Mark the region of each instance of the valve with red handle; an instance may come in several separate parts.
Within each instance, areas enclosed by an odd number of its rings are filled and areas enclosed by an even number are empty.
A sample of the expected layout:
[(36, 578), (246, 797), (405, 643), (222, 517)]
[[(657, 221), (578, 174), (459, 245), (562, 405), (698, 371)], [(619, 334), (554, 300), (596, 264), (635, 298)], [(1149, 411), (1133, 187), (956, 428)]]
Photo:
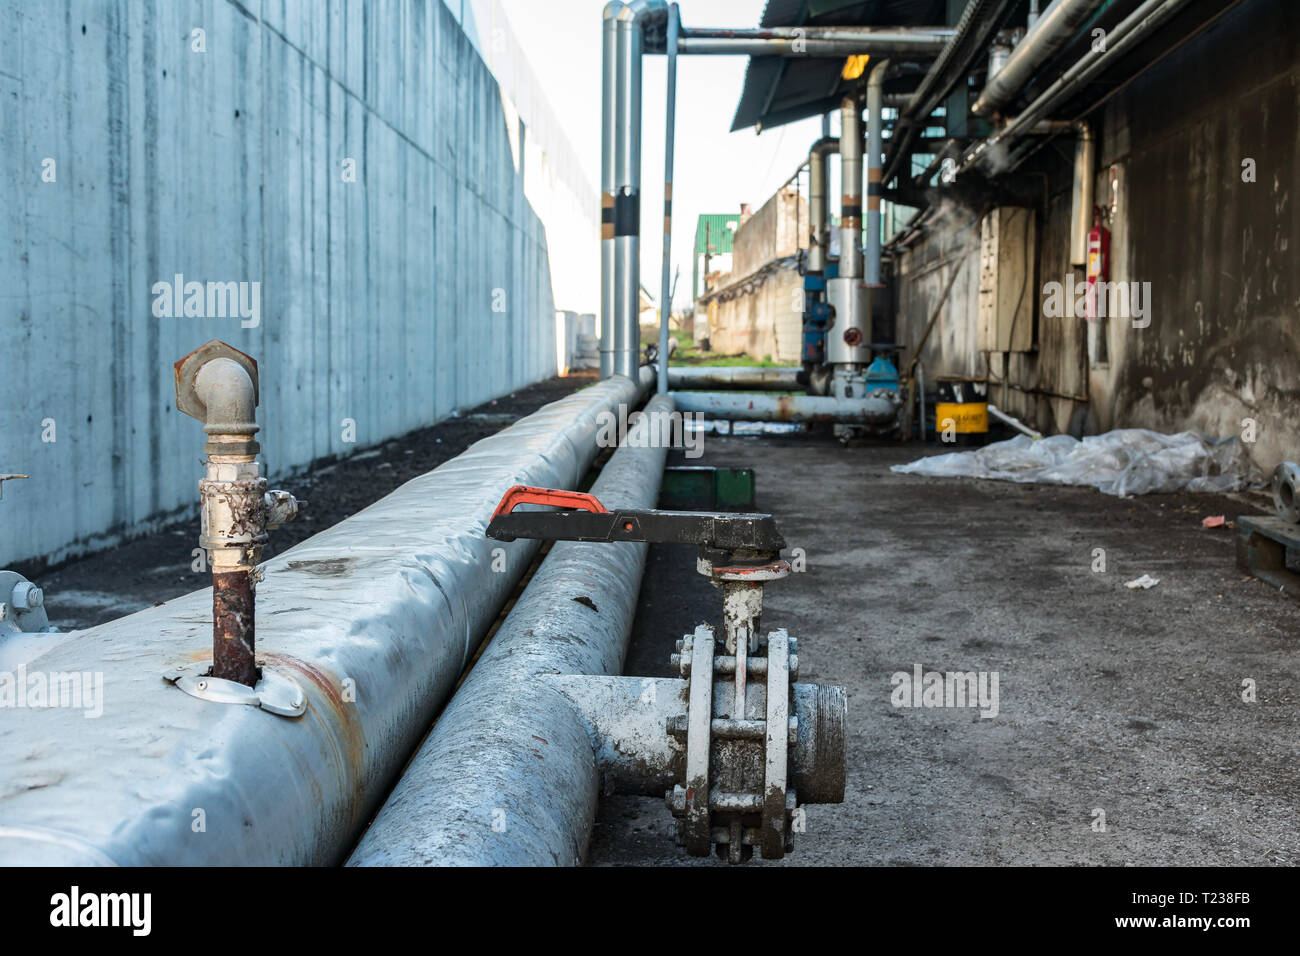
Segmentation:
[[(811, 761), (813, 727), (841, 728), (844, 708), (842, 688), (813, 689), (825, 697), (822, 710), (805, 710), (801, 737), (794, 684), (798, 674), (797, 642), (783, 629), (762, 634), (763, 584), (789, 575), (791, 565), (779, 556), (786, 544), (770, 514), (608, 508), (591, 494), (521, 485), (507, 490), (486, 528), (487, 537), (508, 542), (519, 538), (604, 543), (631, 542), (696, 545), (698, 570), (722, 590), (723, 648), (716, 648), (713, 627), (705, 623), (679, 641), (672, 662), (686, 681), (686, 714), (670, 722), (669, 733), (677, 736), (683, 767), (665, 798), (679, 825), (679, 839), (692, 855), (706, 855), (714, 846), (734, 864), (750, 857), (755, 846), (768, 858), (778, 858), (789, 850), (798, 796), (792, 774)], [(842, 801), (843, 734), (833, 729), (827, 736), (831, 786), (817, 798)], [(522, 505), (551, 506), (559, 511), (515, 510)]]
[[(630, 542), (695, 544), (700, 550), (701, 560), (749, 569), (780, 563), (779, 554), (785, 543), (771, 514), (623, 509), (608, 510), (595, 496), (583, 493), (518, 485), (506, 491), (485, 532), (489, 538), (511, 542), (517, 538), (593, 542)], [(523, 504), (555, 506), (562, 511), (514, 511)]]

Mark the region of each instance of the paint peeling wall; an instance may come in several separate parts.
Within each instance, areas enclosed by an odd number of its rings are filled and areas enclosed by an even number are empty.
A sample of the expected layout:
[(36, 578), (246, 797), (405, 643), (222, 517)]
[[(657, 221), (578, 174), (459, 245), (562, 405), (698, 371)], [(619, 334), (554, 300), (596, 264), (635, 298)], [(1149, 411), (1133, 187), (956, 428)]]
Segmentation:
[[(438, 0), (320, 5), (296, 0), (143, 0), (137, 3), (0, 1), (0, 239), (0, 356), (0, 470), (28, 473), (32, 480), (7, 484), (0, 507), (0, 564), (43, 556), (56, 561), (146, 529), (163, 516), (193, 509), (202, 443), (201, 426), (175, 411), (170, 365), (207, 339), (221, 338), (258, 359), (262, 372), (259, 436), (272, 477), (317, 458), (371, 444), (552, 374), (556, 366), (554, 307), (545, 230), (523, 193), (529, 131), (505, 111), (496, 82), (447, 9)], [(244, 329), (239, 318), (155, 317), (153, 285), (179, 273), (189, 282), (261, 282), (260, 324)], [(355, 161), (355, 182), (345, 181), (345, 160)], [(355, 444), (345, 441), (346, 420), (355, 421)]]
[[(1067, 278), (1070, 161), (1043, 150), (1048, 178), (1023, 176), (1024, 193), (1040, 196), (1036, 351), (1011, 356), (1007, 391), (994, 384), (992, 399), (1046, 431), (1144, 426), (1170, 432), (1192, 427), (1220, 437), (1241, 433), (1243, 418), (1256, 422), (1252, 455), (1265, 470), (1300, 453), (1300, 228), (1300, 6), (1286, 0), (1258, 0), (1240, 6), (1133, 82), (1091, 117), (1099, 135), (1096, 203), (1113, 204), (1111, 280), (1151, 284), (1147, 316), (1110, 318), (1104, 325), (1042, 315), (1043, 283)], [(918, 341), (952, 267), (962, 269), (923, 353), (927, 376), (982, 374), (986, 356), (977, 351), (978, 235), (969, 225), (971, 212), (951, 203), (929, 233), (896, 260), (900, 341), (910, 345)], [(1254, 159), (1256, 182), (1244, 182), (1242, 163)], [(988, 358), (993, 380), (1000, 380), (1003, 356)]]

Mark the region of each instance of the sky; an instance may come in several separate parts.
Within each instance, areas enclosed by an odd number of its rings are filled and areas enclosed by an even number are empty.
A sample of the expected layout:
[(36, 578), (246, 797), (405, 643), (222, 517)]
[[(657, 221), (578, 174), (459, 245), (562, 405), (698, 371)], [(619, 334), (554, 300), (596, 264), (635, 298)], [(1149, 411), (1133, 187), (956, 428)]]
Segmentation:
[[(699, 214), (738, 212), (741, 203), (750, 203), (755, 210), (794, 172), (821, 131), (821, 120), (815, 117), (756, 135), (752, 129), (728, 133), (742, 89), (747, 56), (683, 56), (678, 58), (672, 261), (681, 271), (673, 306), (681, 310), (689, 300), (695, 223)], [(601, 22), (605, 0), (500, 0), (514, 34), (527, 44), (526, 55), (555, 112), (566, 121), (568, 136), (593, 186), (599, 186), (601, 138)], [(655, 227), (663, 201), (666, 61), (662, 55), (645, 56), (643, 80), (641, 281), (657, 301), (660, 290), (663, 232)], [(680, 12), (685, 26), (757, 27), (766, 0), (683, 0)]]

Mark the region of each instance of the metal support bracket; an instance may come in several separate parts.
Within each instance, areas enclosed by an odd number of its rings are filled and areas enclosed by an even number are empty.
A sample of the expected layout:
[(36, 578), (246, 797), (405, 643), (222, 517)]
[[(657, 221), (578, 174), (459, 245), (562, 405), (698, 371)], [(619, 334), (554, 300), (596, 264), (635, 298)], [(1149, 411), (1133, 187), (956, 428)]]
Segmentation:
[(294, 678), (270, 669), (264, 664), (259, 663), (260, 675), (256, 685), (251, 687), (238, 682), (211, 676), (211, 662), (199, 661), (169, 670), (163, 675), (164, 679), (191, 696), (214, 703), (255, 706), (275, 715), (292, 718), (301, 716), (306, 710), (305, 694)]

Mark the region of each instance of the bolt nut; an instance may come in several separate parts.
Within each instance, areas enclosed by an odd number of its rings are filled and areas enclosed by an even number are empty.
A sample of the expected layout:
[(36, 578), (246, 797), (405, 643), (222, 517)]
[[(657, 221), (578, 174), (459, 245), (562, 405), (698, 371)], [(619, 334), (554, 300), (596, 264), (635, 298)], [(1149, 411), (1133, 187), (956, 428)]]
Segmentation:
[(34, 610), (43, 606), (43, 590), (29, 581), (23, 581), (14, 586), (11, 598), (14, 607), (19, 610)]

